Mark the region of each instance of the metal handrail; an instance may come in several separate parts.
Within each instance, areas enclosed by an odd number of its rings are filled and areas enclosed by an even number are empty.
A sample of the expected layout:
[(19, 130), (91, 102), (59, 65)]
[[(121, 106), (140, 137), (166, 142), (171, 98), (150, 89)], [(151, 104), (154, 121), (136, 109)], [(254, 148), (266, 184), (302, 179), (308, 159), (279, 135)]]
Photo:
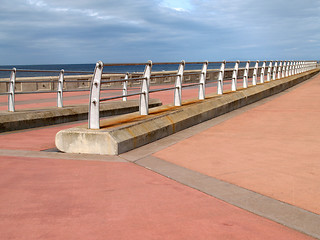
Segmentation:
[[(95, 123), (94, 127), (99, 127), (98, 118), (99, 120), (99, 113), (97, 113), (99, 102), (113, 99), (122, 98), (125, 102), (129, 96), (140, 95), (139, 103), (140, 113), (144, 115), (148, 114), (149, 93), (164, 91), (174, 90), (174, 106), (181, 106), (181, 90), (184, 88), (199, 86), (199, 99), (205, 99), (205, 93), (206, 81), (210, 82), (217, 81), (217, 94), (223, 94), (223, 85), (224, 81), (231, 81), (231, 87), (232, 91), (237, 91), (237, 79), (243, 78), (243, 88), (248, 87), (248, 81), (251, 81), (252, 85), (256, 85), (258, 82), (262, 83), (266, 81), (270, 81), (304, 72), (314, 68), (319, 65), (318, 61), (294, 61), (282, 60), (280, 61), (267, 60), (263, 61), (216, 61), (210, 62), (206, 61), (202, 62), (156, 62), (154, 63), (150, 61), (146, 63), (106, 63), (98, 62), (93, 73), (84, 71), (45, 70), (23, 69), (0, 69), (0, 71), (4, 71), (11, 72), (10, 81), (0, 81), (9, 85), (8, 91), (0, 94), (1, 95), (8, 95), (8, 111), (15, 111), (15, 103), (14, 94), (21, 94), (44, 93), (57, 93), (57, 107), (63, 107), (63, 92), (73, 92), (90, 91), (89, 128), (92, 128), (92, 112), (98, 116), (94, 121)], [(15, 83), (48, 83), (52, 84), (57, 83), (57, 89), (50, 91), (39, 91), (15, 92)], [(16, 79), (17, 72), (36, 72), (59, 73), (56, 80), (29, 80), (31, 79), (22, 80)], [(103, 71), (103, 66), (145, 66), (144, 72), (108, 73)], [(150, 89), (150, 79), (167, 78), (168, 77), (175, 77), (175, 86), (166, 88)], [(63, 83), (73, 83), (75, 82), (91, 82), (91, 87), (82, 89), (64, 90)], [(83, 79), (75, 80), (69, 80), (64, 78), (66, 73), (75, 74), (88, 74), (92, 75), (92, 80)], [(178, 65), (178, 70), (158, 71), (152, 72), (152, 65)], [(135, 81), (141, 83), (140, 93), (128, 93), (128, 83)], [(122, 90), (122, 95), (100, 99), (100, 91), (111, 91)], [(199, 82), (190, 84), (181, 84), (185, 76), (199, 76)], [(102, 80), (105, 74), (120, 74), (125, 77), (122, 79)], [(103, 84), (114, 83), (120, 82), (123, 84), (123, 88), (102, 88)], [(207, 68), (211, 64), (220, 64), (220, 68)], [(186, 69), (185, 66), (192, 65), (200, 65), (194, 69)], [(231, 72), (233, 77), (224, 77), (226, 71)], [(210, 73), (218, 73), (211, 78), (205, 77)], [(94, 91), (98, 91), (98, 94), (93, 94)], [(234, 64), (233, 69), (230, 64)], [(133, 90), (139, 88), (129, 88)], [(239, 75), (240, 70), (243, 74)], [(95, 102), (93, 110), (91, 109)], [(229, 64), (227, 68), (225, 64)], [(135, 77), (140, 75), (142, 77)]]
[[(9, 91), (0, 95), (8, 95), (8, 111), (13, 112), (15, 111), (15, 94), (23, 94), (46, 93), (57, 93), (57, 106), (61, 108), (63, 105), (63, 92), (72, 92), (69, 90), (63, 90), (63, 86), (64, 82), (75, 82), (73, 81), (65, 81), (64, 77), (65, 73), (84, 74), (88, 74), (92, 75), (92, 72), (82, 71), (64, 71), (63, 69), (59, 70), (45, 70), (25, 69), (18, 69), (14, 68), (10, 70), (8, 69), (0, 69), (0, 71), (7, 71), (11, 72), (10, 81), (0, 81), (4, 83), (9, 83)], [(57, 90), (51, 91), (29, 91), (15, 92), (15, 83), (48, 83), (52, 84), (57, 83)], [(31, 72), (36, 73), (34, 72), (43, 73), (59, 73), (58, 80), (26, 80), (20, 81), (22, 80), (16, 80), (16, 76), (17, 72)], [(89, 89), (80, 89), (76, 91), (89, 91)], [(81, 80), (81, 79), (76, 82), (88, 82), (88, 80)]]
[[(262, 83), (304, 72), (317, 67), (317, 62), (313, 61), (270, 61), (244, 61), (196, 62), (166, 62), (152, 63), (150, 60), (148, 63), (110, 64), (105, 64), (101, 61), (97, 62), (91, 85), (88, 122), (89, 124), (89, 129), (93, 129), (100, 128), (99, 113), (100, 102), (121, 98), (126, 101), (128, 96), (133, 96), (140, 95), (139, 104), (139, 110), (141, 115), (148, 115), (149, 94), (157, 92), (174, 90), (174, 106), (181, 106), (181, 90), (184, 88), (199, 86), (199, 100), (205, 99), (205, 95), (206, 77), (207, 73), (218, 72), (217, 87), (217, 94), (223, 94), (223, 81), (231, 81), (231, 90), (236, 92), (237, 86), (238, 78), (243, 78), (243, 88), (247, 88), (249, 79), (253, 85), (258, 84), (258, 80)], [(127, 83), (130, 81), (128, 72), (124, 79), (118, 80), (102, 81), (103, 66), (131, 66), (133, 65), (145, 65), (145, 69), (141, 78), (130, 79), (132, 80), (140, 79), (141, 83), (141, 91), (137, 93), (128, 94)], [(100, 99), (100, 90), (102, 83), (123, 82), (123, 95)], [(161, 78), (167, 77), (176, 77), (175, 86), (166, 88), (150, 89), (150, 79)], [(168, 74), (152, 75), (152, 65), (179, 65), (176, 74)], [(183, 77), (190, 75), (199, 75), (199, 82), (190, 84), (182, 84)], [(202, 64), (202, 69), (185, 70), (186, 64)], [(208, 64), (221, 64), (219, 69), (208, 69)], [(232, 71), (232, 77), (224, 77), (225, 71)], [(226, 67), (226, 63), (234, 63), (234, 68)], [(238, 75), (239, 70), (243, 72), (242, 76)], [(239, 67), (240, 64), (245, 65), (244, 67)], [(208, 81), (213, 80), (208, 78)]]

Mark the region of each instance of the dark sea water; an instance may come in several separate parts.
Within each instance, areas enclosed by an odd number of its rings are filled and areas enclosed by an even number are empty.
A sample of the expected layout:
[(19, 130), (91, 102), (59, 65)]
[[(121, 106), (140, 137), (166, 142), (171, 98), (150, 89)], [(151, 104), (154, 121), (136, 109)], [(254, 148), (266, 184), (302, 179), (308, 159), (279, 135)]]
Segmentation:
[[(51, 65), (15, 65), (0, 66), (0, 69), (7, 69), (11, 70), (14, 66), (18, 70), (16, 77), (24, 77), (47, 76), (52, 76), (59, 75), (59, 73), (45, 72), (24, 72), (20, 70), (40, 70), (59, 71), (63, 69), (66, 71), (77, 71), (84, 72), (93, 73), (96, 64), (53, 64)], [(144, 65), (139, 65), (135, 66), (104, 66), (104, 73), (123, 73), (130, 72), (128, 73), (137, 72), (143, 72), (145, 67)], [(177, 70), (179, 66), (178, 64), (162, 65), (154, 64), (151, 71), (173, 71)], [(202, 64), (186, 64), (185, 70), (199, 70), (202, 68)], [(0, 71), (0, 78), (10, 78), (10, 71)], [(207, 69), (220, 69), (220, 63), (210, 63)], [(234, 63), (227, 63), (225, 68), (234, 68)], [(240, 64), (240, 67), (244, 67), (245, 63), (244, 62)], [(72, 74), (74, 75), (76, 73), (69, 73), (69, 75)], [(250, 65), (254, 65), (254, 61)], [(81, 74), (80, 72), (76, 74)], [(65, 74), (68, 75), (68, 73)]]

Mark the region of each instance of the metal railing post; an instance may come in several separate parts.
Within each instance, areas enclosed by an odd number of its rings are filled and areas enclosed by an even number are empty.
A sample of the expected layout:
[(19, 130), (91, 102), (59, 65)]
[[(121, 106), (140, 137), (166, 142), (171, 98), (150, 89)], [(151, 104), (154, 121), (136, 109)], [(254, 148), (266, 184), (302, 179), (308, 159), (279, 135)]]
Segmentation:
[(57, 107), (62, 108), (63, 106), (63, 92), (64, 76), (64, 72), (63, 68), (60, 72), (58, 81), (57, 92)]
[(308, 62), (306, 62), (304, 63), (305, 67), (305, 72), (308, 71)]
[(266, 61), (263, 61), (263, 64), (261, 70), (260, 79), (260, 83), (264, 83), (264, 78), (266, 65)]
[(16, 73), (16, 68), (13, 68), (11, 72), (9, 87), (8, 104), (8, 111), (10, 112), (14, 112), (15, 110), (15, 89)]
[(148, 115), (149, 111), (149, 87), (151, 74), (152, 66), (152, 61), (149, 60), (146, 66), (144, 71), (141, 89), (140, 99), (139, 108), (140, 115)]
[(223, 93), (223, 83), (224, 73), (225, 69), (226, 61), (223, 61), (221, 64), (221, 65), (218, 77), (217, 88), (217, 93), (218, 95), (222, 95)]
[(248, 77), (250, 65), (250, 61), (247, 61), (246, 66), (244, 71), (243, 82), (243, 88), (247, 88), (248, 86)]
[(277, 72), (277, 79), (280, 79), (281, 77), (282, 65), (282, 61), (280, 61), (279, 64)]
[(298, 66), (299, 64), (298, 69), (298, 73), (302, 73), (302, 61), (299, 61), (299, 62)]
[(202, 70), (200, 75), (199, 86), (199, 100), (204, 100), (205, 98), (206, 77), (208, 64), (208, 61), (207, 61), (203, 63)]
[(287, 62), (285, 60), (283, 63), (282, 71), (281, 75), (283, 79), (285, 76), (286, 66)]
[(278, 65), (278, 61), (275, 61), (273, 69), (272, 80), (276, 80), (276, 76)]
[(269, 63), (267, 75), (267, 82), (271, 81), (271, 72), (273, 64), (273, 61), (270, 61)]
[(285, 75), (287, 78), (289, 75), (290, 61), (287, 61), (287, 63)]
[(185, 65), (185, 61), (183, 60), (180, 64), (178, 69), (175, 83), (174, 96), (174, 106), (181, 106), (182, 102), (181, 100), (182, 84), (183, 76)]
[(238, 60), (235, 64), (232, 75), (232, 84), (231, 89), (232, 91), (236, 91), (237, 89), (237, 80), (239, 65), (240, 61)]
[(293, 61), (292, 64), (292, 75), (295, 75), (296, 73), (296, 67), (295, 63), (297, 62)]
[(293, 62), (294, 61), (290, 61), (289, 70), (289, 76), (292, 76)]
[(100, 99), (101, 78), (102, 78), (103, 67), (104, 65), (102, 61), (100, 61), (96, 63), (96, 65), (91, 83), (90, 94), (89, 110), (88, 123), (88, 128), (91, 129), (99, 129), (100, 127)]
[(254, 69), (252, 81), (252, 85), (256, 85), (257, 83), (257, 77), (258, 73), (259, 61), (256, 61)]
[[(129, 94), (128, 93), (128, 81), (124, 81), (123, 83), (123, 87), (122, 91), (123, 89), (122, 93), (123, 91), (123, 96), (125, 96), (125, 97), (122, 98), (123, 101), (127, 101), (127, 98), (125, 95)], [(125, 78), (125, 80), (128, 79), (129, 75), (129, 73), (126, 73)]]

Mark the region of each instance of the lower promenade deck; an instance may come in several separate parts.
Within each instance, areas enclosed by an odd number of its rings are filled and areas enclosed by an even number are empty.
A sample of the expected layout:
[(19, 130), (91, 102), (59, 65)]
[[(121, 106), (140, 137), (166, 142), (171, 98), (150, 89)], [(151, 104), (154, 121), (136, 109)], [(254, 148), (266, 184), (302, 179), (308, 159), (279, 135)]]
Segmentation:
[[(160, 140), (118, 156), (112, 156), (60, 153), (55, 150), (54, 137), (59, 130), (82, 124), (86, 121), (17, 131), (0, 133), (0, 239), (185, 239), (305, 239), (320, 238), (320, 102), (320, 73), (311, 79), (284, 92), (182, 131)], [(41, 108), (55, 105), (55, 94), (21, 95), (17, 102), (17, 108)], [(65, 95), (66, 104), (88, 103), (87, 95), (71, 93)], [(172, 101), (172, 93), (164, 92), (150, 97), (160, 99), (165, 103)], [(186, 90), (185, 98), (195, 97), (197, 89)], [(6, 98), (1, 97), (1, 112), (6, 110)]]

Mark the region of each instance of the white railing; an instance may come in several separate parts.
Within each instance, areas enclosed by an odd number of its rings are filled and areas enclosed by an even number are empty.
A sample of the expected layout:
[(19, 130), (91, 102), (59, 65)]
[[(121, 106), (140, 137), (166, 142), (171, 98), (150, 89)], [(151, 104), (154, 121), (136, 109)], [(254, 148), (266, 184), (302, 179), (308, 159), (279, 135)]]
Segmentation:
[[(176, 62), (154, 63), (150, 61), (147, 63), (115, 64), (105, 64), (99, 60), (96, 65), (91, 84), (89, 108), (88, 125), (88, 129), (100, 129), (100, 123), (99, 114), (101, 102), (122, 98), (125, 102), (129, 96), (139, 96), (139, 111), (141, 115), (148, 115), (149, 111), (149, 94), (156, 92), (174, 90), (173, 99), (174, 106), (181, 106), (182, 89), (190, 87), (198, 86), (198, 99), (201, 100), (205, 99), (206, 93), (206, 85), (210, 82), (216, 81), (217, 87), (217, 94), (221, 96), (224, 92), (224, 83), (231, 80), (231, 91), (237, 91), (237, 87), (238, 79), (243, 78), (243, 88), (248, 88), (250, 79), (252, 85), (262, 84), (262, 83), (302, 73), (314, 69), (318, 67), (318, 61), (258, 61), (252, 62), (248, 61), (244, 62), (238, 61), (206, 62)], [(139, 76), (129, 78), (129, 73), (125, 74), (125, 78), (106, 81), (102, 80), (103, 69), (107, 66), (131, 66), (136, 66), (141, 65), (145, 66), (144, 72)], [(123, 83), (122, 94), (106, 98), (100, 98), (101, 84), (109, 84), (119, 82)], [(164, 78), (169, 77), (175, 77), (175, 82), (174, 87), (161, 88), (155, 89), (150, 89), (150, 80), (156, 78), (160, 77)], [(152, 67), (156, 65), (177, 65), (178, 69), (173, 73), (164, 72), (162, 73), (152, 73)], [(141, 82), (141, 87), (139, 92), (128, 93), (128, 82)], [(192, 75), (196, 75), (200, 78), (197, 83), (182, 84), (184, 78)], [(199, 66), (199, 69), (186, 70), (186, 65), (194, 65)], [(212, 68), (208, 67), (219, 64), (221, 69)], [(215, 77), (208, 77), (209, 73), (213, 76), (212, 73), (217, 73)], [(226, 68), (227, 65), (234, 64), (232, 68)], [(230, 78), (226, 77), (225, 73), (230, 73)], [(243, 75), (239, 75), (240, 71)]]
[[(0, 95), (8, 95), (8, 112), (15, 112), (15, 94), (27, 94), (50, 93), (57, 93), (57, 107), (62, 108), (63, 106), (63, 92), (89, 91), (91, 89), (84, 89), (64, 90), (64, 84), (75, 82), (91, 82), (91, 80), (65, 80), (65, 74), (88, 74), (92, 75), (92, 72), (76, 71), (64, 71), (63, 69), (59, 71), (53, 70), (27, 70), (12, 68), (14, 69), (0, 69), (1, 72), (10, 72), (10, 81), (0, 81), (2, 83), (8, 84), (8, 92), (1, 92)], [(38, 84), (43, 83), (41, 84), (48, 83), (52, 83), (56, 84), (56, 90), (32, 91), (16, 91), (16, 83), (24, 83), (22, 84), (31, 83)], [(42, 73), (55, 73), (59, 75), (57, 80), (48, 79), (42, 80), (35, 80), (31, 78), (27, 80), (19, 80), (16, 78), (17, 72)]]

